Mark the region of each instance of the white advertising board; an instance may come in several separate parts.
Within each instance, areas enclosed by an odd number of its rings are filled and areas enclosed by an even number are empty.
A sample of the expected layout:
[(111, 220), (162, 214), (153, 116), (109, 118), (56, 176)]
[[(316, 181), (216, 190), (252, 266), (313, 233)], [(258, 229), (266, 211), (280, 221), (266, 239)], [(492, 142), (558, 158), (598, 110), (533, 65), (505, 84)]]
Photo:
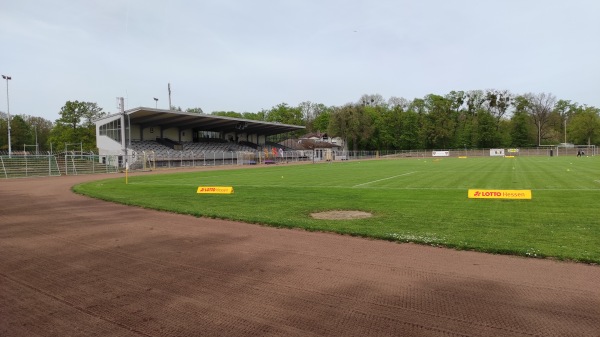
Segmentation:
[(448, 157), (450, 155), (449, 152), (450, 151), (433, 151), (432, 154), (433, 157)]
[(490, 149), (490, 156), (505, 156), (505, 150), (503, 149)]

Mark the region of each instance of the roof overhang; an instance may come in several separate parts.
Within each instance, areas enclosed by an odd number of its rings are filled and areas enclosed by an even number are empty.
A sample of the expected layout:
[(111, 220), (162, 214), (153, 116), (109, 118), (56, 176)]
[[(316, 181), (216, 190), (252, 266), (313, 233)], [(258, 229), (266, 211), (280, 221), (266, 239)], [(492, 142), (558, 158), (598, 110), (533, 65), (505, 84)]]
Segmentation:
[[(301, 126), (236, 118), (194, 113), (139, 107), (125, 111), (125, 114), (133, 125), (139, 125), (144, 128), (160, 126), (162, 128), (195, 129), (200, 129), (204, 131), (225, 132), (233, 132), (266, 135), (266, 136), (302, 130), (306, 127)], [(97, 123), (105, 119), (117, 116), (119, 114), (113, 114), (95, 121)]]

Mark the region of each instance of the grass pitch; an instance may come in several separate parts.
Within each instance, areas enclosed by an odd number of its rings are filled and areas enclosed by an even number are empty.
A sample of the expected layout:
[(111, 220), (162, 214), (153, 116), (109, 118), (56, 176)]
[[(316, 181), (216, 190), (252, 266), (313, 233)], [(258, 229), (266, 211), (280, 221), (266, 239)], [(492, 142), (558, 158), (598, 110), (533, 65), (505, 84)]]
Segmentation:
[[(542, 157), (486, 158), (466, 158), (375, 160), (286, 166), (282, 165), (240, 170), (203, 171), (130, 177), (127, 186), (123, 178), (91, 182), (73, 187), (76, 192), (102, 199), (132, 205), (199, 216), (229, 219), (280, 227), (299, 228), (406, 242), (412, 242), (488, 252), (573, 260), (600, 264), (600, 157)], [(532, 189), (533, 200), (487, 200), (466, 198), (468, 188), (491, 189)], [(320, 220), (311, 218), (310, 213), (329, 210), (355, 210), (373, 213), (372, 218), (347, 220)], [(228, 195), (196, 194), (197, 186), (233, 186), (236, 193)]]

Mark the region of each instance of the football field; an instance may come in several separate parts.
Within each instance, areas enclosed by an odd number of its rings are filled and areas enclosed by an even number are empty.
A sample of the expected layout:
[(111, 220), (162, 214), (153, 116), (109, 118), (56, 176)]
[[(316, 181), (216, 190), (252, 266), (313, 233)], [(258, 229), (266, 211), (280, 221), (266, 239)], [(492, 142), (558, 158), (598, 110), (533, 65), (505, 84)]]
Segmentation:
[[(600, 159), (596, 157), (563, 157), (424, 158), (418, 159), (380, 160), (258, 167), (229, 170), (199, 170), (194, 172), (131, 176), (126, 182), (124, 178), (95, 181), (76, 186), (74, 191), (106, 200), (196, 216), (228, 219), (279, 227), (299, 228), (404, 242), (411, 242), (487, 252), (573, 260), (600, 264)], [(532, 200), (470, 199), (466, 196), (468, 189), (532, 190)], [(358, 211), (369, 213), (372, 217), (353, 219), (314, 219), (311, 214), (326, 211)], [(232, 186), (234, 194), (196, 194), (198, 186)]]

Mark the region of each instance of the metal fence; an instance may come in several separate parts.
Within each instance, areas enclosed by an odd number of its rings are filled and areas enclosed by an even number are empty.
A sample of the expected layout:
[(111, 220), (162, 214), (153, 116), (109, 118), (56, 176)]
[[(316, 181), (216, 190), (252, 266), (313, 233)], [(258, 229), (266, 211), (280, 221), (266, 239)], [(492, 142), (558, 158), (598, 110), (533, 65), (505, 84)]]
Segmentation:
[[(166, 168), (177, 168), (234, 165), (265, 165), (282, 163), (347, 161), (384, 158), (390, 159), (399, 158), (423, 158), (432, 157), (437, 153), (443, 152), (444, 157), (487, 157), (491, 155), (490, 149), (455, 149), (379, 151), (340, 151), (328, 149), (316, 149), (314, 150), (288, 151), (205, 151), (181, 151), (171, 150), (159, 153), (153, 151), (145, 152), (130, 151), (129, 156), (115, 155), (102, 155), (73, 151), (57, 154), (46, 153), (38, 155), (31, 154), (27, 152), (13, 152), (11, 156), (0, 153), (0, 178), (11, 178), (41, 176), (73, 175), (122, 172), (128, 169), (132, 171), (145, 171)], [(586, 156), (597, 156), (597, 147), (589, 146), (559, 147), (553, 146), (532, 148), (506, 149), (506, 155), (523, 156), (575, 156), (583, 152)]]
[(47, 155), (13, 155), (0, 156), (0, 174), (3, 179), (24, 177), (47, 176), (60, 176), (61, 172), (55, 156)]
[(108, 173), (113, 173), (121, 171), (119, 160), (119, 156), (109, 156), (103, 157), (92, 153), (72, 152), (57, 155), (59, 166), (62, 168), (65, 175), (78, 175), (85, 174)]

